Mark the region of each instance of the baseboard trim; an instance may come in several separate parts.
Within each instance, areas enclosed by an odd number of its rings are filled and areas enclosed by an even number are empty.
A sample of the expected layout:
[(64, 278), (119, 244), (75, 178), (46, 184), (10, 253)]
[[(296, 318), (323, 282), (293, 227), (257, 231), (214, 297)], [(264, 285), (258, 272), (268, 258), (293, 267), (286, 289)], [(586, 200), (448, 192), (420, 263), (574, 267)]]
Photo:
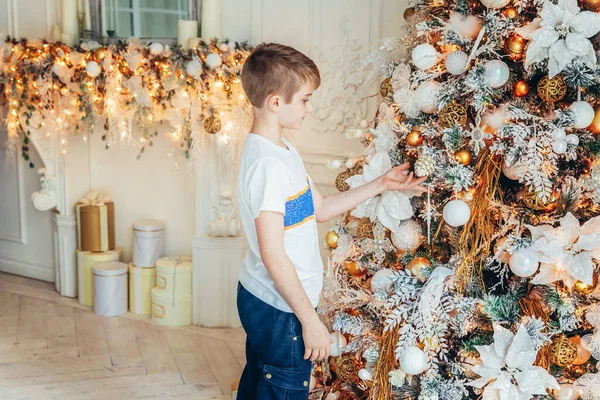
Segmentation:
[(12, 274), (53, 283), (55, 279), (54, 274), (54, 264), (46, 264), (39, 261), (16, 259), (0, 253), (0, 271)]

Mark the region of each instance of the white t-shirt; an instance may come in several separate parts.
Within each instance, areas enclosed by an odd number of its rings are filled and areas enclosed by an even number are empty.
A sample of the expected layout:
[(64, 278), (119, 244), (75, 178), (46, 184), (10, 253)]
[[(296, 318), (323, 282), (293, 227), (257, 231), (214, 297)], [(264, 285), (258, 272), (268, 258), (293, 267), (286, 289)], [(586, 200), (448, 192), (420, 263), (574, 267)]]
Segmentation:
[(255, 220), (263, 210), (284, 213), (284, 249), (294, 266), (303, 287), (313, 306), (317, 306), (323, 282), (323, 265), (319, 249), (319, 240), (312, 193), (309, 185), (310, 179), (298, 152), (287, 140), (282, 139), (288, 149), (278, 145), (259, 135), (250, 133), (245, 141), (240, 161), (238, 180), (238, 196), (241, 218), (249, 244), (249, 249), (240, 269), (240, 283), (252, 294), (269, 305), (285, 312), (292, 312), (291, 308), (279, 293), (261, 258), (258, 243)]

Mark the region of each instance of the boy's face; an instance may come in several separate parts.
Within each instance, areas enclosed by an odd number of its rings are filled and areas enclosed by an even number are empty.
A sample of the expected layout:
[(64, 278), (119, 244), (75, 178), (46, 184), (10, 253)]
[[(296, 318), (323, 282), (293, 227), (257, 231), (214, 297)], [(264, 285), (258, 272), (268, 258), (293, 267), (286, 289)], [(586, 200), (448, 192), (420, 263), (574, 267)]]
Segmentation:
[(305, 117), (313, 110), (309, 99), (314, 89), (312, 85), (305, 83), (301, 87), (294, 95), (289, 103), (286, 103), (284, 99), (280, 97), (276, 110), (279, 117), (280, 124), (283, 128), (294, 129), (299, 129)]

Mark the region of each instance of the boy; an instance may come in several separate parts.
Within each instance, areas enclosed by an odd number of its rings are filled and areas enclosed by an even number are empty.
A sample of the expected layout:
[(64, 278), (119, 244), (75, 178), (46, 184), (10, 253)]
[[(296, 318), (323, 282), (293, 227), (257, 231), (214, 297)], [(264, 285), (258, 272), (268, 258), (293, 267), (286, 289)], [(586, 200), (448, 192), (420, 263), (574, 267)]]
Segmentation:
[(320, 84), (320, 73), (313, 61), (293, 48), (277, 44), (260, 44), (244, 63), (241, 77), (243, 87), (254, 108), (254, 123), (245, 142), (240, 162), (238, 184), (240, 213), (249, 244), (249, 251), (240, 268), (237, 303), (240, 319), (247, 335), (246, 348), (247, 363), (240, 380), (238, 391), (238, 400), (307, 399), (312, 362), (329, 357), (331, 339), (328, 330), (318, 317), (316, 310), (322, 286), (323, 265), (320, 255), (317, 222), (325, 222), (355, 207), (364, 201), (386, 190), (425, 190), (420, 184), (425, 178), (413, 181), (412, 174), (406, 175), (408, 164), (397, 167), (372, 182), (346, 192), (322, 197), (308, 175), (296, 149), (281, 135), (283, 128), (298, 129), (311, 110), (309, 99), (312, 93)]

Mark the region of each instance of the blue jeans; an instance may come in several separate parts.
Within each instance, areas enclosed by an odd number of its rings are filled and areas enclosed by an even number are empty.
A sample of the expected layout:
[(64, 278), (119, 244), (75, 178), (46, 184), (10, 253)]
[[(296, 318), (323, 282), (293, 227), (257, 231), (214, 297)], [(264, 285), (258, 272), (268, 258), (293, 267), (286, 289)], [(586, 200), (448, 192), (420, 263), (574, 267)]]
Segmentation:
[(257, 298), (245, 289), (242, 285), (238, 283), (237, 306), (241, 322), (247, 336), (246, 345), (246, 365), (243, 371), (238, 390), (238, 400), (306, 400), (308, 396), (312, 362), (303, 358), (305, 349), (303, 340), (301, 323), (294, 314), (281, 311), (269, 305)]

